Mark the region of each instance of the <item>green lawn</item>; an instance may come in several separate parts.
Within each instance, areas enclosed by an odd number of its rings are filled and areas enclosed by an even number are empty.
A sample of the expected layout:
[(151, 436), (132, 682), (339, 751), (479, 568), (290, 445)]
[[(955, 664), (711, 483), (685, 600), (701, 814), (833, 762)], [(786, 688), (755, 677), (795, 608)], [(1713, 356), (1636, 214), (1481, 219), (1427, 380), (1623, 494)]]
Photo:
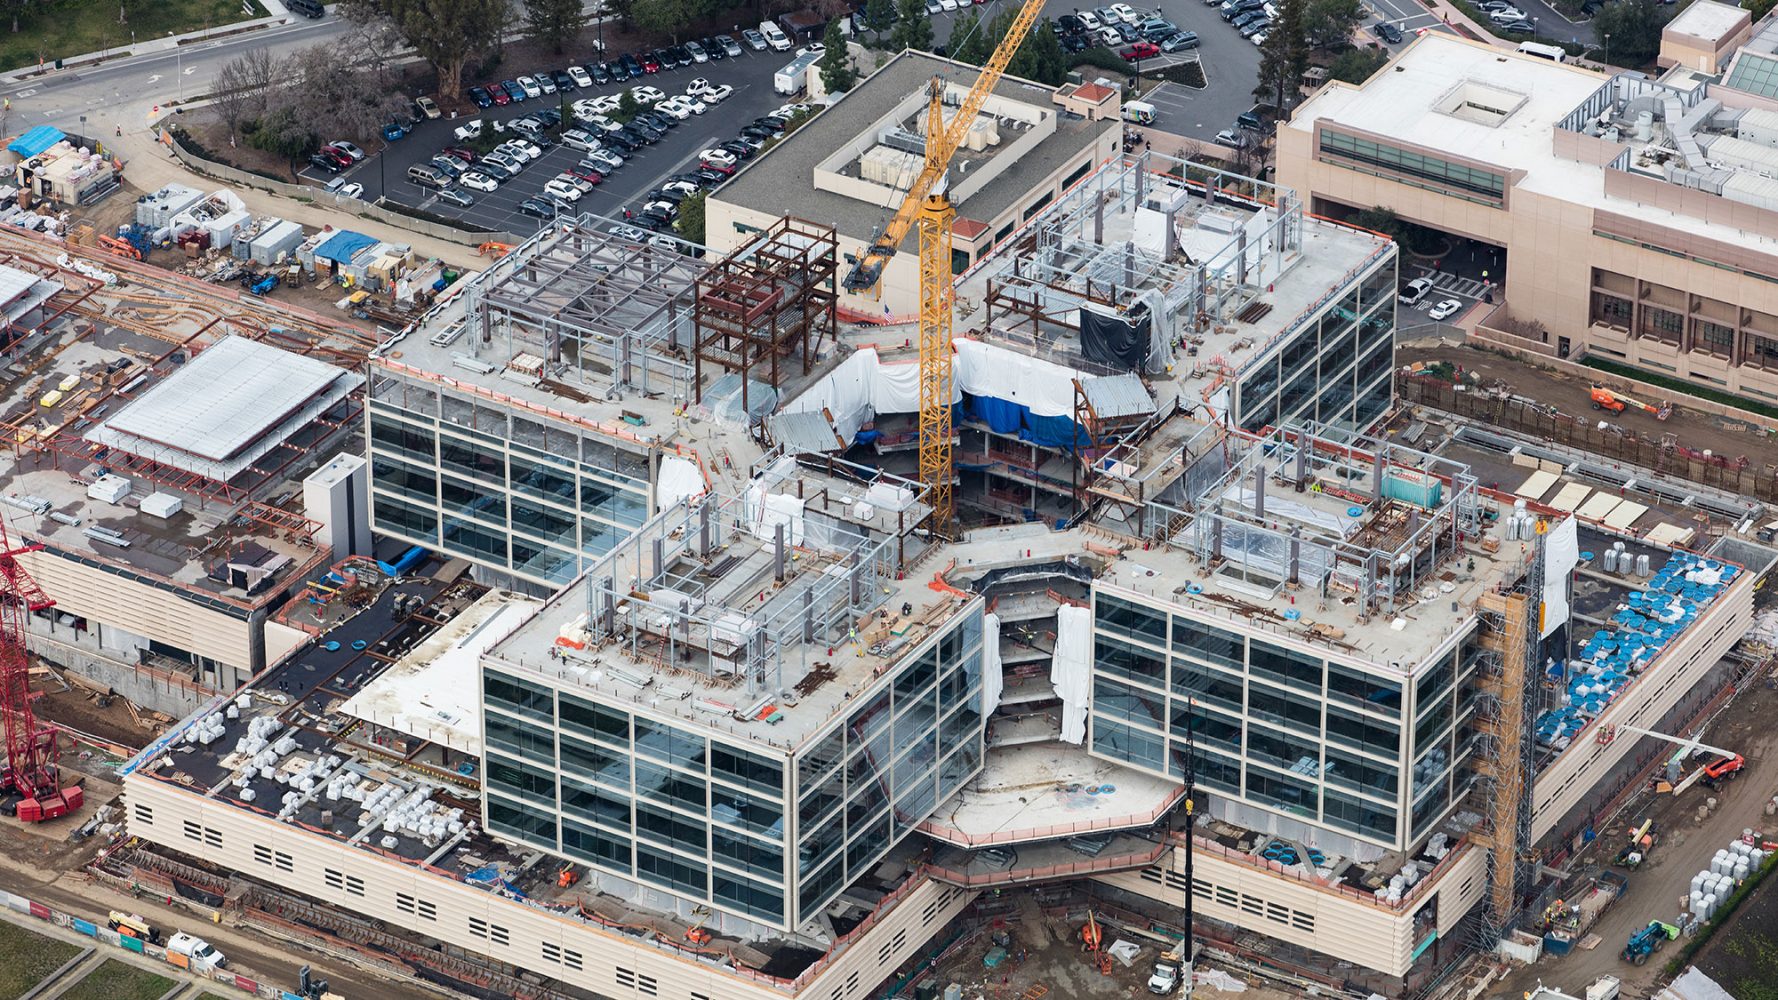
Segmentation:
[[(33, 67), (41, 61), (50, 66), (57, 59), (132, 44), (132, 32), (136, 41), (223, 26), (254, 17), (266, 16), (264, 8), (255, 2), (252, 15), (244, 14), (241, 0), (60, 0), (54, 3), (40, 2), (29, 4), (15, 34), (10, 23), (0, 21), (0, 72)], [(128, 23), (119, 24), (119, 5), (128, 5)]]
[(15, 1000), (80, 952), (75, 945), (44, 936), (17, 926), (9, 921), (0, 921), (0, 1000)]
[(117, 959), (107, 959), (104, 963), (60, 995), (61, 1000), (156, 1000), (175, 985), (174, 979), (157, 975)]

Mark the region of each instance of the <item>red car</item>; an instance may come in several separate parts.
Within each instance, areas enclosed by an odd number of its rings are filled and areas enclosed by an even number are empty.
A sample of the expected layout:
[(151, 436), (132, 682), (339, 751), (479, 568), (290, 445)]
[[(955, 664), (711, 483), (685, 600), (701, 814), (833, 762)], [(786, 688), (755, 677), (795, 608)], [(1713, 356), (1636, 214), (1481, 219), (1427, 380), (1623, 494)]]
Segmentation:
[(447, 146), (441, 149), (442, 154), (453, 157), (467, 164), (473, 164), (477, 159), (474, 152), (464, 147), (456, 146)]
[(735, 165), (727, 165), (706, 161), (701, 161), (699, 167), (717, 172), (725, 176), (731, 176), (735, 173), (737, 169)]
[(1127, 61), (1133, 61), (1155, 57), (1160, 54), (1160, 49), (1156, 44), (1145, 41), (1139, 41), (1119, 51), (1119, 56)]
[(600, 184), (604, 180), (604, 175), (595, 170), (577, 165), (573, 167), (568, 168), (566, 172), (575, 177), (594, 185)]
[(488, 85), (487, 89), (495, 105), (504, 106), (510, 104), (511, 99), (504, 87), (500, 82), (497, 81)]
[(644, 52), (639, 58), (645, 74), (655, 74), (661, 71), (661, 64), (657, 58), (651, 53)]
[(319, 147), (318, 154), (329, 160), (339, 169), (343, 170), (352, 166), (356, 161), (347, 153), (330, 145)]

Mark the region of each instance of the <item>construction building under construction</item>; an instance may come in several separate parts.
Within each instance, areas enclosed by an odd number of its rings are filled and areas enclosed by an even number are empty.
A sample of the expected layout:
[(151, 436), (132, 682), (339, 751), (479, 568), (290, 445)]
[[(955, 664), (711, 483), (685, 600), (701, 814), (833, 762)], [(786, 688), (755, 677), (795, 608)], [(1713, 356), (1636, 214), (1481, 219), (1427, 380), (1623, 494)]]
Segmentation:
[(359, 370), (374, 340), (368, 335), (295, 309), (278, 310), (139, 264), (70, 247), (58, 255), (25, 236), (1, 236), (10, 264), (4, 269), (9, 362), (0, 410), (7, 445), (0, 455), (0, 511), (13, 537), (41, 547), (21, 559), (56, 600), (55, 610), (32, 617), (41, 654), (149, 707), (178, 714), (217, 691), (228, 691), (309, 636), (268, 619), (271, 611), (304, 582), (307, 572), (351, 551), (348, 539), (367, 539), (333, 511), (311, 513), (303, 502), (303, 479), (342, 450), (356, 451), (364, 378)]

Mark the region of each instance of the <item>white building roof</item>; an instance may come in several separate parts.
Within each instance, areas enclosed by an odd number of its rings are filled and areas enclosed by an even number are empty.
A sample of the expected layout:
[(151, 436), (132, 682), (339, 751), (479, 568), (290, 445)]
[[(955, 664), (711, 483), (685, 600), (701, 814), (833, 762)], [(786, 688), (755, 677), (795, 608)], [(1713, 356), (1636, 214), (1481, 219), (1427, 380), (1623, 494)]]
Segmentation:
[(1718, 40), (1732, 32), (1749, 16), (1749, 11), (1714, 0), (1696, 0), (1667, 24), (1666, 30), (1713, 41)]
[[(1642, 221), (1770, 253), (1778, 253), (1778, 238), (1606, 195), (1604, 168), (1557, 155), (1553, 148), (1553, 129), (1609, 82), (1607, 77), (1592, 70), (1525, 55), (1439, 33), (1427, 33), (1361, 86), (1333, 82), (1300, 105), (1286, 127), (1312, 133), (1317, 120), (1394, 138), (1402, 143), (1455, 154), (1525, 174), (1512, 189), (1637, 218)], [(1503, 115), (1491, 113), (1506, 102), (1511, 110)]]

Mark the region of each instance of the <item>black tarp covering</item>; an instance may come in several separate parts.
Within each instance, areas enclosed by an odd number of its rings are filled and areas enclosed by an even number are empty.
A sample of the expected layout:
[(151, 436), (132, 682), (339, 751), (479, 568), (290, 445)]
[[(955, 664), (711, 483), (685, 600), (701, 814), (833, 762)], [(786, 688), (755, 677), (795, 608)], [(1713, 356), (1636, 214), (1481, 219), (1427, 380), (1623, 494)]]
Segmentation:
[(1088, 308), (1080, 309), (1080, 335), (1083, 355), (1087, 360), (1121, 372), (1142, 371), (1151, 351), (1151, 316), (1146, 306), (1138, 304), (1120, 315), (1110, 315)]

